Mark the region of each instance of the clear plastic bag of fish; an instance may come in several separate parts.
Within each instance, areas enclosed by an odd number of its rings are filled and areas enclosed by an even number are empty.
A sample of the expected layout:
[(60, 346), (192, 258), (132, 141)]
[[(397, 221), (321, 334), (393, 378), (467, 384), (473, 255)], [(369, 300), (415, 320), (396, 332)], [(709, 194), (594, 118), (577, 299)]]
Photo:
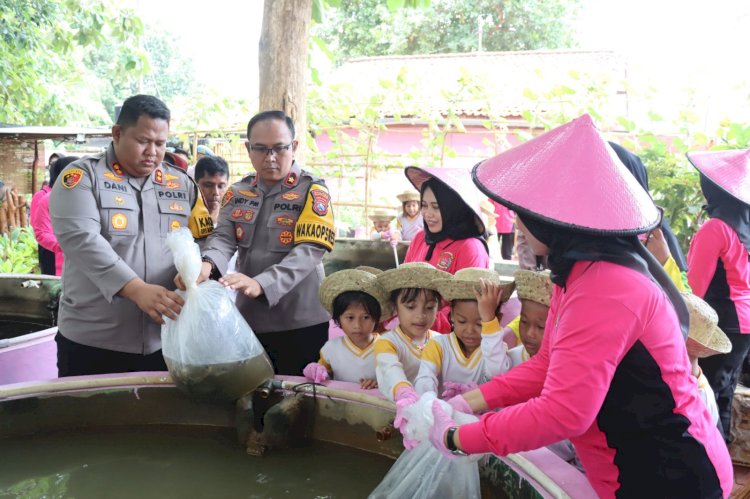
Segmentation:
[(195, 284), (202, 266), (200, 251), (188, 228), (181, 228), (167, 235), (167, 245), (173, 253), (175, 265), (186, 286), (186, 291), (176, 291), (186, 301), (176, 321), (166, 318), (161, 330), (162, 350), (169, 371), (176, 385), (185, 392), (198, 398), (221, 400), (234, 400), (253, 390), (272, 377), (274, 373), (269, 358), (251, 328), (240, 314), (227, 290), (219, 282), (211, 281)]
[[(421, 442), (416, 448), (404, 451), (378, 486), (370, 495), (369, 499), (407, 498), (412, 499), (444, 499), (456, 498), (477, 499), (481, 498), (478, 462), (481, 456), (470, 456), (450, 459), (442, 455), (429, 441), (429, 431), (434, 422), (432, 411), (432, 402), (437, 400), (434, 393), (424, 393), (418, 402), (406, 408), (407, 425), (404, 431), (408, 437)], [(443, 401), (439, 401), (443, 409), (459, 424), (465, 424), (479, 420), (475, 416), (453, 411), (452, 407)]]

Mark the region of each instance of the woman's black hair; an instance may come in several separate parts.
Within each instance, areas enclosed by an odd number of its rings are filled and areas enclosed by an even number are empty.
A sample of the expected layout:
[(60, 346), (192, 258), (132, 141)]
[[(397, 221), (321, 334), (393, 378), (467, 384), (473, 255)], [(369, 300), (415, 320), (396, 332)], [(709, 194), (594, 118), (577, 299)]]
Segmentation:
[(69, 165), (80, 158), (76, 156), (65, 156), (61, 157), (52, 164), (50, 168), (49, 186), (53, 187), (56, 180), (62, 171)]
[(333, 310), (332, 317), (336, 325), (340, 327), (340, 316), (353, 304), (361, 304), (369, 315), (374, 319), (376, 324), (380, 322), (382, 312), (379, 302), (371, 295), (367, 293), (359, 291), (347, 291), (337, 295), (333, 302)]
[(441, 300), (441, 296), (437, 291), (424, 288), (402, 288), (392, 291), (389, 298), (394, 307), (397, 305), (400, 297), (401, 302), (406, 303), (416, 300), (420, 295), (424, 294), (429, 298), (434, 298), (439, 304)]

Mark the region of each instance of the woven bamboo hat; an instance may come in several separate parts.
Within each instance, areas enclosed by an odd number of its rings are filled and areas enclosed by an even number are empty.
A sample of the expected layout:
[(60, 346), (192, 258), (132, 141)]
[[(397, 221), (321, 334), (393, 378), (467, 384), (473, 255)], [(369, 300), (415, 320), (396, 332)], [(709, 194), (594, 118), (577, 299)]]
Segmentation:
[(391, 221), (395, 218), (395, 214), (389, 210), (383, 209), (376, 209), (371, 212), (368, 218), (373, 221)]
[(420, 196), (420, 192), (412, 190), (408, 190), (401, 193), (396, 196), (398, 200), (402, 203), (409, 201), (417, 201), (417, 202), (421, 201)]
[(750, 148), (740, 150), (700, 151), (687, 153), (687, 157), (692, 165), (714, 183), (735, 198), (750, 205)]
[(450, 278), (451, 274), (437, 269), (428, 263), (424, 262), (413, 262), (400, 265), (398, 268), (387, 270), (377, 276), (377, 281), (388, 294), (395, 290), (407, 288), (418, 288), (429, 289), (437, 291), (435, 283), (436, 279), (441, 279)]
[(550, 271), (535, 271), (521, 269), (514, 271), (514, 275), (516, 286), (516, 290), (518, 298), (532, 301), (549, 307), (553, 289), (553, 285), (550, 276)]
[(382, 271), (384, 270), (377, 268), (371, 266), (361, 265), (354, 268), (357, 270), (361, 270), (377, 276), (378, 275), (384, 272)]
[(387, 294), (377, 281), (376, 276), (363, 270), (353, 269), (346, 269), (334, 273), (324, 279), (319, 289), (319, 299), (324, 308), (331, 314), (333, 313), (333, 304), (336, 297), (345, 292), (350, 291), (356, 291), (363, 292), (372, 296), (377, 300), (381, 308), (381, 318), (390, 316), (390, 307)]
[(718, 326), (718, 315), (710, 305), (700, 298), (690, 293), (681, 293), (688, 309), (690, 318), (688, 339), (686, 343), (688, 354), (699, 358), (703, 358), (717, 354), (724, 354), (731, 351), (732, 345), (728, 337)]
[(441, 279), (436, 282), (438, 291), (444, 299), (448, 301), (459, 300), (475, 300), (481, 284), (480, 279), (485, 279), (502, 286), (501, 304), (506, 302), (510, 297), (515, 287), (514, 280), (507, 277), (502, 277), (495, 272), (484, 268), (464, 268), (457, 271), (455, 275), (451, 278)]

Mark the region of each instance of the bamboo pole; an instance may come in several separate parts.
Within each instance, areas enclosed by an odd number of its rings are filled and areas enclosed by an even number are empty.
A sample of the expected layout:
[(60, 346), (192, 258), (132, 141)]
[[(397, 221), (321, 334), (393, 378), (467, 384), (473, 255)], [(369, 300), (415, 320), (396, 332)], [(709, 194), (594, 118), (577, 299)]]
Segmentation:
[(0, 204), (0, 234), (7, 234), (9, 231), (7, 213), (7, 202), (3, 200)]
[(18, 209), (19, 215), (20, 227), (28, 227), (27, 206), (27, 202), (25, 197), (23, 194), (19, 194), (17, 200), (18, 198)]

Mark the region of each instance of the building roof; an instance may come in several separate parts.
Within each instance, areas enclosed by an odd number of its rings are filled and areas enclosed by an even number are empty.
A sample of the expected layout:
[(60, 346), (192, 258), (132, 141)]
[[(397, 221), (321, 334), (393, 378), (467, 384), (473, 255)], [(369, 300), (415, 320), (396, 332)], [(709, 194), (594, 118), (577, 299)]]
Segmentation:
[(73, 140), (79, 142), (85, 142), (88, 138), (101, 137), (111, 137), (111, 128), (74, 127), (52, 126), (14, 126), (0, 125), (0, 139), (31, 140), (57, 139), (60, 140)]
[[(625, 115), (627, 110), (627, 95), (625, 81), (627, 77), (627, 63), (623, 57), (611, 51), (543, 50), (540, 51), (484, 52), (449, 54), (352, 58), (335, 70), (327, 80), (335, 85), (351, 86), (353, 92), (367, 102), (372, 94), (387, 92), (381, 81), (407, 80), (420, 93), (414, 98), (422, 110), (445, 113), (452, 111), (461, 117), (481, 117), (490, 114), (501, 116), (519, 116), (532, 105), (537, 106), (537, 111), (552, 110), (560, 103), (576, 101), (591, 102), (593, 97), (580, 90), (591, 87), (593, 82), (604, 94), (606, 105), (615, 107), (614, 111), (619, 115)], [(404, 114), (400, 104), (395, 100), (391, 112)]]

